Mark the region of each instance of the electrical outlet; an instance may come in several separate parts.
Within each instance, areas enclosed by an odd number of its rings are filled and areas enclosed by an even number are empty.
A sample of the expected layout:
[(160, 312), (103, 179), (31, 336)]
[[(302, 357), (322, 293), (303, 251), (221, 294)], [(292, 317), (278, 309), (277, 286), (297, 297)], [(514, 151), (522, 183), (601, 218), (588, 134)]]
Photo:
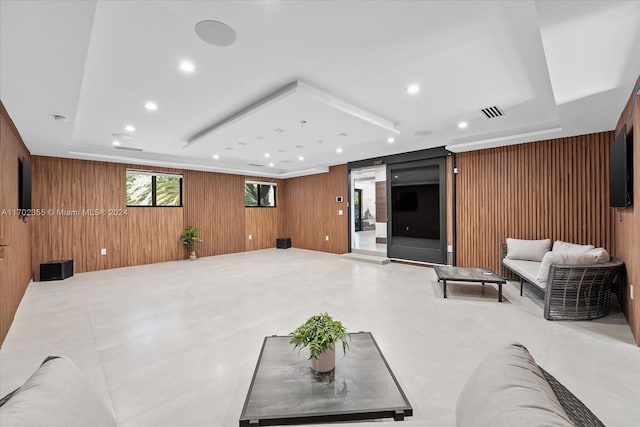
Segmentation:
[(632, 285), (630, 285), (630, 299), (633, 300), (634, 298), (634, 286)]
[(329, 235), (326, 235), (325, 238), (326, 241), (329, 241)]
[(339, 215), (343, 215), (343, 211), (341, 208), (338, 212)]
[(252, 236), (253, 235), (249, 234), (248, 239), (251, 240), (252, 240)]
[(448, 253), (452, 253), (453, 251), (453, 245), (447, 245), (447, 251)]
[(107, 250), (106, 248), (102, 248), (101, 251), (101, 255), (104, 256), (107, 254)]

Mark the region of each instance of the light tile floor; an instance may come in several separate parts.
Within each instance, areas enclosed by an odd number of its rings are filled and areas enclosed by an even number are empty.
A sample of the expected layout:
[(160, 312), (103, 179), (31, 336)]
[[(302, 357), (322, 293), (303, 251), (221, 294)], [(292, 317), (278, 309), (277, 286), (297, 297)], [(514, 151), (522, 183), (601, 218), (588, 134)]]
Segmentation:
[[(452, 283), (446, 300), (431, 268), (394, 263), (383, 266), (347, 260), (335, 255), (291, 248), (287, 250), (272, 249), (183, 261), (79, 274), (64, 281), (31, 283), (0, 353), (0, 394), (4, 395), (22, 383), (50, 353), (69, 356), (82, 369), (116, 415), (121, 426), (236, 426), (264, 336), (288, 333), (312, 314), (325, 311), (342, 321), (351, 331), (371, 330), (414, 408), (414, 415), (405, 422), (419, 426), (454, 426), (456, 398), (471, 372), (488, 351), (512, 342), (525, 343), (537, 361), (571, 390), (609, 426), (631, 426), (640, 423), (640, 350), (635, 346), (629, 327), (615, 302), (610, 316), (591, 322), (549, 322), (542, 317), (542, 301), (530, 293), (521, 298), (515, 281), (504, 287), (504, 302), (498, 303), (496, 287)], [(356, 424), (360, 426), (400, 425), (392, 422)]]

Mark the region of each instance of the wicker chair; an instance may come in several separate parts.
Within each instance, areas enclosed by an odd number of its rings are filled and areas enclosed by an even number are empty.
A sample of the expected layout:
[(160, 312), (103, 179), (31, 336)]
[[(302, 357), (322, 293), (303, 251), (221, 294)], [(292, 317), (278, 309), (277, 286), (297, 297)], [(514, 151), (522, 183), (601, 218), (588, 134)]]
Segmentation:
[[(618, 275), (623, 265), (623, 261), (612, 257), (609, 262), (598, 263), (585, 265), (551, 265), (546, 288), (541, 288), (535, 283), (512, 272), (502, 263), (502, 275), (508, 279), (515, 278), (520, 280), (521, 286), (521, 296), (524, 281), (543, 291), (545, 295), (544, 316), (546, 320), (591, 320), (606, 316), (609, 312), (610, 298), (612, 286)], [(503, 260), (506, 255), (506, 244), (501, 244), (501, 256)]]

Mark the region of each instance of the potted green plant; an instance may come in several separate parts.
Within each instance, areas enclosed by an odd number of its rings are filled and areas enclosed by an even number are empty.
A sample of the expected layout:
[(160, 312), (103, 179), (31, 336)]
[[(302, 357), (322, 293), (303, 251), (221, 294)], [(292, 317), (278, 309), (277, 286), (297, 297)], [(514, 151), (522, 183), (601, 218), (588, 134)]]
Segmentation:
[(179, 240), (185, 247), (190, 252), (189, 259), (194, 261), (197, 257), (194, 247), (195, 243), (201, 243), (203, 240), (199, 236), (200, 229), (192, 226), (187, 226), (184, 230), (184, 234), (179, 237)]
[(335, 343), (341, 343), (345, 355), (348, 348), (347, 335), (346, 329), (340, 321), (334, 320), (331, 316), (326, 313), (322, 313), (310, 317), (294, 331), (288, 334), (292, 336), (290, 343), (294, 345), (294, 349), (299, 348), (299, 352), (304, 347), (309, 347), (311, 364), (312, 369), (318, 372), (329, 372), (335, 368)]

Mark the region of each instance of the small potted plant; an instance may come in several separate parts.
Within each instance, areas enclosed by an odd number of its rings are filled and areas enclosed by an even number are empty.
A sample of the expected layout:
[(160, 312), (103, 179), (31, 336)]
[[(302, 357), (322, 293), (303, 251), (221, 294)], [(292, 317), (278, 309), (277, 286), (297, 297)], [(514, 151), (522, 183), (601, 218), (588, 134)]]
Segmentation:
[(308, 347), (310, 352), (311, 367), (314, 371), (321, 372), (329, 372), (335, 368), (335, 343), (341, 343), (344, 354), (348, 348), (347, 335), (346, 329), (340, 321), (336, 321), (326, 313), (312, 316), (308, 319), (294, 331), (288, 334), (292, 336), (290, 343), (294, 345), (294, 349), (299, 348)]
[(201, 243), (203, 240), (199, 236), (200, 229), (192, 226), (187, 226), (184, 230), (184, 234), (179, 237), (180, 242), (185, 246), (190, 253), (189, 258), (191, 260), (195, 260), (197, 257), (194, 247), (194, 243)]

